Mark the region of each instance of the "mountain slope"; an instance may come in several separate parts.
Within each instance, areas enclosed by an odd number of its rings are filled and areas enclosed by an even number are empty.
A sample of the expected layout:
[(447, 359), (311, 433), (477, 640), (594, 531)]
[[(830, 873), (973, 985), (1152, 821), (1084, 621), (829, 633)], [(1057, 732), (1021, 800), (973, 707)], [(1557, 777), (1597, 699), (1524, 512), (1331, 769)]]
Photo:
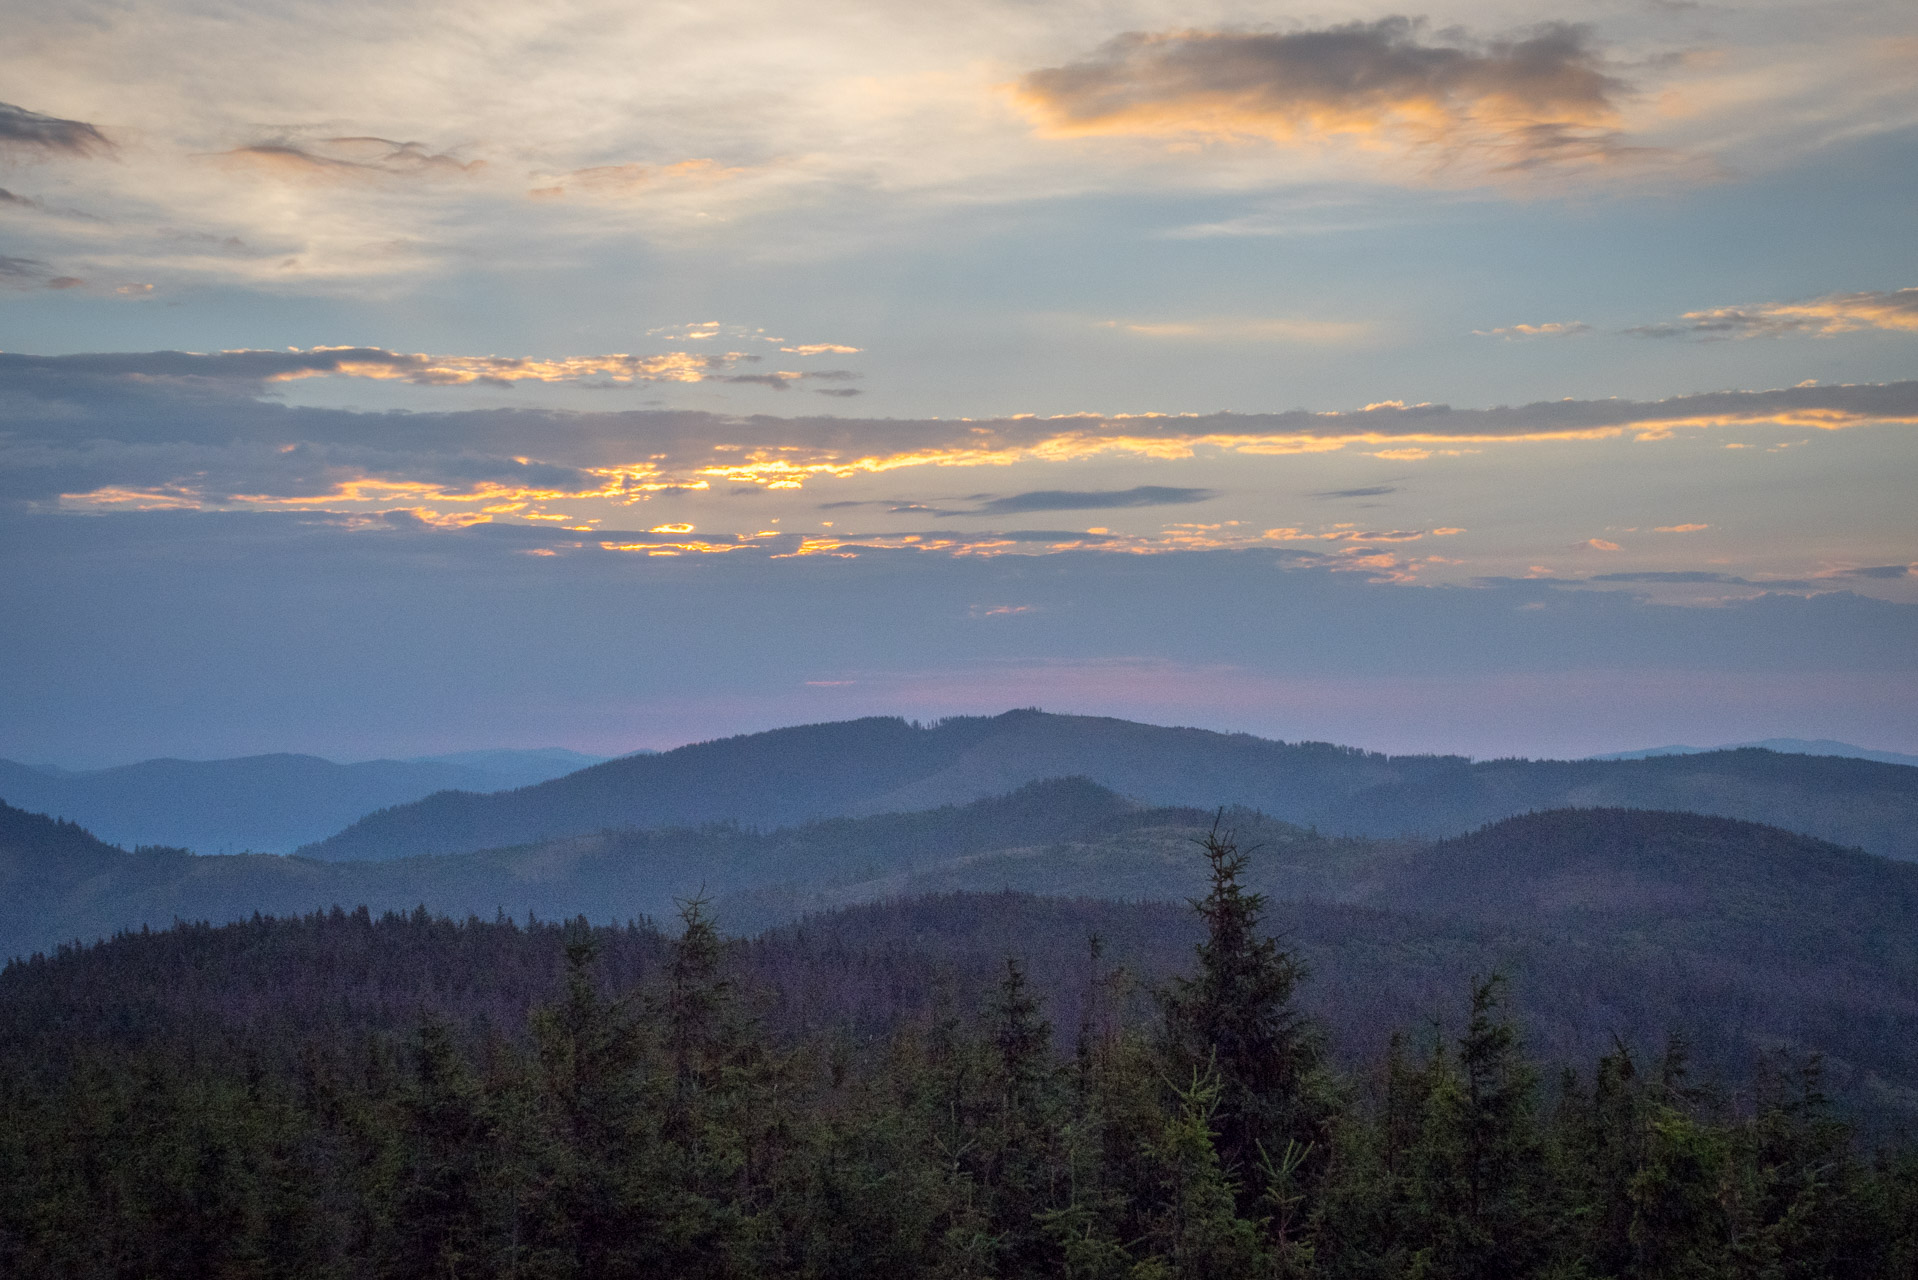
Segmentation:
[[(96, 840), (78, 827), (0, 805), (0, 834), (16, 832), (0, 863), (0, 959), (145, 926), (166, 927), (176, 919), (227, 922), (261, 912), (285, 916), (339, 905), (403, 911), (420, 904), (452, 915), (568, 917), (584, 913), (602, 921), (671, 916), (677, 900), (788, 887), (778, 902), (809, 902), (813, 887), (868, 879), (904, 868), (1028, 842), (1080, 839), (1145, 818), (1131, 803), (1082, 779), (1038, 783), (1010, 795), (924, 813), (833, 820), (765, 833), (724, 826), (597, 834), (467, 854), (349, 864), (270, 855), (190, 856), (181, 850), (127, 852)], [(787, 904), (775, 916), (788, 920), (799, 908)], [(1198, 814), (1174, 815), (1190, 823)]]
[(857, 812), (863, 802), (935, 771), (962, 745), (985, 734), (990, 721), (949, 722), (935, 730), (920, 730), (897, 718), (870, 719), (790, 728), (688, 746), (660, 754), (622, 758), (506, 795), (443, 794), (367, 816), (330, 838), (299, 850), (303, 855), (326, 859), (375, 859), (421, 854), (463, 852), (616, 828), (659, 828), (731, 821), (753, 826), (777, 826)]
[(539, 783), (604, 762), (613, 757), (590, 755), (562, 748), (543, 748), (523, 749), (497, 748), (473, 750), (410, 758), (403, 763), (449, 765), (472, 771), (484, 777), (490, 785), (465, 789), (490, 791), (514, 789)]
[(1450, 835), (1529, 809), (1603, 805), (1685, 810), (1769, 823), (1888, 856), (1918, 859), (1918, 769), (1835, 757), (1790, 756), (1751, 750), (1625, 761), (1470, 761), (1460, 757), (1393, 757), (1325, 744), (1275, 742), (1246, 735), (1018, 710), (993, 718), (960, 717), (924, 727), (882, 718), (788, 728), (614, 761), (517, 792), (492, 796), (440, 795), (368, 816), (301, 853), (324, 859), (375, 859), (463, 851), (620, 829), (735, 821), (762, 826), (964, 803), (1049, 777), (1082, 776), (1149, 805), (1245, 806), (1293, 823), (1359, 836)]
[(286, 852), (331, 833), (367, 813), (447, 790), (493, 791), (551, 777), (571, 764), (568, 753), (543, 761), (530, 753), (478, 753), (474, 760), (373, 761), (343, 765), (308, 755), (273, 754), (214, 761), (158, 759), (98, 771), (53, 773), (0, 760), (0, 798), (18, 807), (71, 819), (112, 843), (178, 845), (203, 853)]

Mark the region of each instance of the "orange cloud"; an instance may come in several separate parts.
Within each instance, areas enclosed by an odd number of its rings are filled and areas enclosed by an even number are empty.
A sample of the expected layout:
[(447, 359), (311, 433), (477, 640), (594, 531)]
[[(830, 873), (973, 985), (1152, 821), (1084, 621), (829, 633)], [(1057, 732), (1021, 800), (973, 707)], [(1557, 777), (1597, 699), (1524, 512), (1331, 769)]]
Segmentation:
[(1747, 307), (1726, 307), (1683, 313), (1683, 323), (1640, 326), (1625, 330), (1634, 336), (1649, 337), (1691, 336), (1706, 339), (1773, 337), (1796, 334), (1824, 337), (1867, 330), (1918, 331), (1918, 287), (1889, 291), (1871, 291), (1828, 295), (1805, 302), (1761, 304)]
[(322, 357), (262, 373), (266, 381), (288, 381), (332, 375), (433, 385), (529, 382), (560, 383), (596, 377), (622, 383), (652, 381), (697, 382), (732, 368), (748, 355), (738, 352), (704, 354), (673, 352), (655, 355), (612, 354), (547, 358), (496, 356), (457, 356), (394, 352), (376, 348), (317, 347), (292, 354)]
[(1190, 30), (1122, 35), (1080, 62), (1031, 72), (1016, 85), (1016, 97), (1045, 137), (1100, 136), (1259, 140), (1291, 145), (1343, 141), (1371, 149), (1405, 148), (1450, 158), (1479, 152), (1504, 169), (1607, 160), (1619, 154), (1617, 101), (1625, 87), (1606, 72), (1583, 27), (1547, 23), (1521, 39), (1480, 44), (1427, 42), (1421, 23), (1404, 17), (1286, 33)]

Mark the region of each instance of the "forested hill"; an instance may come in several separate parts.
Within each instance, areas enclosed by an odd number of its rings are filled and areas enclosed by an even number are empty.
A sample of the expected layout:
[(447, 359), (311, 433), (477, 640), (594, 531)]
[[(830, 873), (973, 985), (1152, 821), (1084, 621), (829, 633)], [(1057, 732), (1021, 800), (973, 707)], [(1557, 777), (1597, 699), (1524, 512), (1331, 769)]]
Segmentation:
[(823, 817), (922, 810), (1004, 793), (1033, 780), (1079, 775), (1149, 805), (1242, 806), (1297, 824), (1354, 836), (1453, 835), (1526, 810), (1602, 805), (1691, 811), (1762, 822), (1891, 857), (1918, 859), (1918, 769), (1853, 759), (1787, 755), (1752, 749), (1624, 761), (1474, 761), (1450, 756), (1394, 757), (1320, 743), (1281, 743), (1246, 735), (1018, 710), (995, 717), (961, 717), (922, 727), (889, 717), (789, 728), (608, 762), (537, 786), (499, 795), (442, 794), (370, 815), (301, 852), (321, 859), (381, 859), (514, 845), (610, 829), (662, 827), (728, 821), (771, 828)]
[(1093, 841), (1146, 826), (1177, 825), (1177, 834), (1153, 839), (1181, 844), (1202, 815), (1194, 811), (1147, 811), (1080, 778), (1033, 784), (1010, 795), (920, 813), (837, 819), (763, 833), (728, 825), (598, 834), (467, 854), (345, 864), (267, 855), (191, 856), (178, 849), (127, 851), (99, 842), (77, 827), (0, 806), (0, 874), (8, 891), (0, 901), (0, 959), (145, 926), (166, 927), (176, 919), (227, 922), (260, 912), (288, 915), (334, 906), (408, 909), (419, 904), (454, 915), (571, 917), (585, 912), (600, 922), (673, 914), (676, 900), (702, 894), (726, 899), (746, 893), (756, 921), (790, 919), (839, 886), (862, 885), (861, 898), (887, 893), (889, 880), (915, 868), (1035, 843)]
[[(1729, 1071), (1747, 1063), (1755, 1044), (1790, 1044), (1826, 1053), (1844, 1090), (1884, 1109), (1918, 1093), (1918, 948), (1918, 868), (1768, 827), (1701, 815), (1602, 809), (1525, 814), (1440, 843), (1329, 837), (1240, 811), (1225, 816), (1253, 857), (1244, 875), (1315, 968), (1314, 1003), (1365, 1053), (1473, 976), (1501, 967), (1520, 980), (1521, 1003), (1545, 1046), (1570, 1058), (1602, 1052), (1615, 1031), (1649, 1044), (1673, 1026), (1689, 1027), (1706, 1055)], [(1164, 973), (1187, 953), (1189, 920), (1159, 908), (1203, 893), (1204, 865), (1194, 852), (1213, 815), (1190, 809), (1141, 809), (1082, 779), (1064, 779), (961, 807), (820, 822), (764, 834), (730, 827), (608, 833), (478, 853), (353, 864), (264, 856), (195, 858), (175, 849), (122, 852), (68, 825), (4, 810), (0, 934), (8, 955), (179, 919), (229, 921), (356, 907), (459, 917), (670, 919), (677, 901), (705, 893), (728, 931), (743, 934), (781, 923), (831, 950), (865, 936), (911, 971), (928, 946), (983, 981), (1006, 948), (1071, 975), (1084, 930), (1046, 934), (1064, 902), (1143, 973)], [(451, 988), (485, 984), (455, 952), (419, 960)], [(792, 998), (838, 1008), (836, 993), (809, 988)]]

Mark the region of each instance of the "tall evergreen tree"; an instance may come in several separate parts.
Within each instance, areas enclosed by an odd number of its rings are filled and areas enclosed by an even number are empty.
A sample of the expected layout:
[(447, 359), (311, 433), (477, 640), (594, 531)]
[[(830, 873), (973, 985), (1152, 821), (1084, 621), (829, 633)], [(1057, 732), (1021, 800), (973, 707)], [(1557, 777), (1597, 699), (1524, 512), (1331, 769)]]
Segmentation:
[(1049, 1275), (1057, 1269), (1048, 1238), (1042, 1227), (1043, 1216), (1054, 1207), (1058, 1132), (1063, 1119), (1062, 1076), (1051, 1046), (1051, 1028), (1017, 958), (1007, 957), (1004, 975), (990, 1010), (991, 1047), (990, 1110), (981, 1138), (984, 1145), (983, 1179), (989, 1200), (987, 1217), (1001, 1275), (1011, 1277)]
[(1413, 1180), (1419, 1265), (1430, 1274), (1466, 1280), (1518, 1280), (1537, 1273), (1547, 1259), (1547, 1229), (1551, 1216), (1542, 1142), (1532, 1106), (1536, 1077), (1500, 1004), (1504, 980), (1497, 975), (1473, 984), (1470, 1019), (1451, 1063), (1437, 1064)]
[(1221, 1168), (1236, 1189), (1240, 1211), (1256, 1214), (1275, 1172), (1282, 1172), (1289, 1189), (1282, 1194), (1309, 1196), (1328, 1158), (1332, 1109), (1322, 1080), (1323, 1035), (1293, 1002), (1304, 969), (1298, 957), (1260, 930), (1265, 898), (1241, 884), (1249, 859), (1217, 821), (1200, 843), (1209, 870), (1209, 895), (1193, 904), (1205, 923), (1206, 936), (1197, 946), (1198, 974), (1174, 981), (1163, 1002), (1167, 1060), (1174, 1079), (1215, 1078), (1218, 1098), (1209, 1110)]

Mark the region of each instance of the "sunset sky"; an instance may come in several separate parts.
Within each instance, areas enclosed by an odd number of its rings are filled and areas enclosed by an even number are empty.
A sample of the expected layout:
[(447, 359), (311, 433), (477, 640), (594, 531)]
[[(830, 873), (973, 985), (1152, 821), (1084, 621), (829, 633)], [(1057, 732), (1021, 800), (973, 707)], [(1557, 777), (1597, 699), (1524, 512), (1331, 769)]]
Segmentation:
[(76, 767), (289, 749), (348, 759), (492, 746), (563, 745), (607, 754), (816, 719), (991, 712), (1024, 705), (1404, 750), (1557, 755), (1791, 735), (1918, 752), (1918, 9), (1908, 1), (1460, 3), (1427, 10), (1148, 0), (764, 3), (70, 0), (8, 6), (0, 89), (0, 756)]

